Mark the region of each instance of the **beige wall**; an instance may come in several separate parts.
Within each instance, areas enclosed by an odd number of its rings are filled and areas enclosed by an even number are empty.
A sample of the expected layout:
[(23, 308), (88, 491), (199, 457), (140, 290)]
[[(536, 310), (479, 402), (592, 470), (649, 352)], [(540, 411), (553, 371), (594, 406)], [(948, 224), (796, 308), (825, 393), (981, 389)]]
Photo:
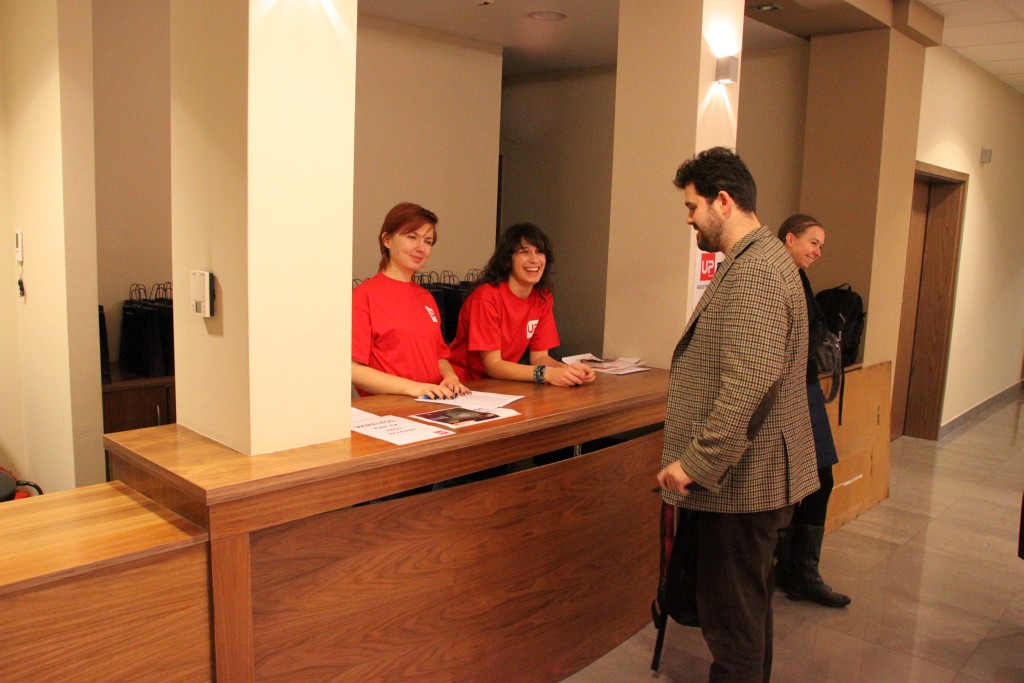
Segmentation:
[[(947, 48), (935, 47), (926, 51), (917, 156), (920, 161), (969, 175), (950, 352), (950, 360), (942, 418), (945, 423), (1019, 381), (1024, 344), (1024, 232), (1021, 228), (1021, 189), (1024, 182), (1024, 96)], [(991, 164), (980, 164), (981, 148), (993, 149)]]
[(501, 87), (501, 47), (495, 46), (360, 15), (356, 86), (354, 238), (352, 273), (361, 280), (376, 273), (380, 255), (376, 240), (384, 216), (397, 202), (418, 202), (439, 216), (439, 240), (425, 269), (434, 271), (451, 270), (461, 277), (470, 268), (480, 268), (493, 251), (497, 194)]
[(75, 481), (78, 486), (102, 482), (107, 477), (101, 437), (102, 421), (100, 360), (97, 303), (97, 250), (96, 229), (91, 6), (82, 0), (58, 0), (58, 29), (60, 57), (61, 123), (61, 149), (63, 172), (64, 244), (67, 314), (66, 322), (71, 412), (70, 427), (72, 431)]
[(216, 275), (215, 317), (203, 319), (189, 312), (187, 298), (175, 298), (176, 385), (179, 423), (244, 453), (265, 453), (348, 437), (349, 433), (350, 278), (355, 70), (355, 1), (335, 0), (327, 12), (322, 4), (290, 3), (279, 5), (228, 3), (172, 4), (171, 19), (173, 269), (175, 282), (188, 283), (190, 270), (208, 270)]
[(518, 222), (535, 222), (549, 235), (554, 245), (555, 314), (561, 341), (558, 354), (602, 353), (605, 313), (603, 295), (606, 285), (615, 93), (615, 74), (613, 68), (556, 73), (508, 84), (502, 90), (501, 150), (502, 154), (502, 228)]
[(739, 112), (736, 149), (752, 172), (758, 187), (757, 216), (774, 231), (787, 216), (800, 211), (801, 170), (804, 147), (803, 143), (806, 109), (809, 44), (785, 48), (756, 51), (743, 51), (742, 100), (748, 106), (741, 106)]
[[(248, 10), (240, 3), (199, 3), (193, 6), (171, 4), (170, 79), (174, 86), (170, 115), (172, 147), (171, 165), (174, 281), (184, 290), (175, 300), (175, 323), (177, 421), (245, 453), (250, 448), (249, 427), (247, 217), (247, 96)], [(212, 271), (216, 279), (215, 317), (203, 320), (188, 312), (188, 277), (191, 269)]]
[(914, 177), (925, 47), (895, 30), (889, 33), (889, 62), (886, 77), (886, 96), (878, 177), (878, 204), (876, 210), (874, 244), (868, 293), (870, 308), (863, 349), (863, 362), (868, 365), (896, 359), (898, 345)]
[[(15, 286), (20, 270), (13, 258), (0, 258), (0, 331), (0, 388), (0, 450), (0, 466), (13, 470), (20, 476), (27, 477), (29, 471), (24, 430), (24, 392), (20, 365), (18, 321), (24, 302), (16, 294)], [(18, 20), (20, 13), (14, 12), (10, 3), (0, 3), (0, 161), (0, 238), (4, 244), (12, 244), (15, 228), (12, 213), (10, 189), (11, 177), (8, 112), (8, 106), (16, 106), (16, 95), (8, 85), (8, 73), (14, 66), (10, 61), (12, 54), (13, 29), (12, 22)]]
[[(801, 210), (815, 216), (824, 223), (827, 233), (826, 256), (807, 273), (816, 291), (848, 281), (864, 298), (865, 306), (871, 301), (869, 289), (878, 193), (878, 178), (884, 122), (889, 30), (880, 30), (851, 34), (812, 38), (808, 88), (807, 123), (804, 144), (801, 193)], [(858, 83), (859, 87), (851, 88), (850, 83)]]
[(924, 48), (894, 30), (888, 29), (812, 38), (800, 209), (819, 218), (827, 230), (826, 257), (808, 273), (815, 291), (848, 282), (863, 298), (868, 317), (860, 352), (865, 365), (894, 359), (897, 343), (913, 177)]
[(102, 475), (100, 387), (95, 273), (96, 269), (91, 127), (91, 24), (85, 4), (77, 2), (21, 0), (2, 3), (4, 98), (7, 129), (9, 221), (8, 236), (16, 225), (25, 235), (24, 299), (18, 298), (16, 287), (5, 288), (3, 314), (15, 313), (5, 324), (6, 334), (17, 337), (16, 358), (1, 361), (14, 364), (15, 370), (5, 369), (4, 375), (18, 375), (12, 390), (4, 387), (5, 398), (21, 405), (11, 413), (20, 423), (22, 453), (10, 457), (19, 464), (19, 476), (35, 480), (52, 490), (97, 482)]
[[(692, 305), (691, 287), (693, 254), (696, 248), (680, 192), (672, 183), (678, 165), (697, 150), (702, 91), (706, 92), (709, 73), (713, 74), (714, 58), (702, 37), (704, 2), (667, 0), (651, 3), (631, 1), (620, 5), (608, 269), (605, 308), (604, 355), (638, 357), (656, 367), (666, 367)], [(718, 142), (732, 147), (735, 138)]]
[[(139, 283), (151, 289), (153, 284), (171, 281), (170, 85), (169, 0), (93, 0), (93, 45), (95, 120), (97, 237), (99, 303), (104, 306), (111, 358), (118, 358), (122, 310), (130, 283)], [(187, 289), (180, 287), (179, 296), (187, 296)]]

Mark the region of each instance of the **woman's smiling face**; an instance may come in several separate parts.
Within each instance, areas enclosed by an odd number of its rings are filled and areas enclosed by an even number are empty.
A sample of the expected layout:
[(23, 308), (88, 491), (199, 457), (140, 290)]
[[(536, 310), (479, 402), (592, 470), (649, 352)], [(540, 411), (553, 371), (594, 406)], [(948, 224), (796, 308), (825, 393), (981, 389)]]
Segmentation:
[(819, 226), (811, 226), (798, 235), (791, 233), (786, 235), (786, 246), (795, 264), (800, 268), (806, 269), (816, 261), (821, 255), (825, 240), (825, 230)]
[(435, 227), (429, 223), (425, 223), (416, 230), (403, 233), (393, 236), (387, 236), (383, 238), (385, 247), (389, 250), (389, 263), (386, 271), (397, 279), (409, 280), (425, 264), (431, 252), (435, 237)]
[(523, 239), (518, 250), (512, 256), (512, 271), (510, 277), (510, 284), (516, 289), (527, 294), (541, 280), (546, 264), (546, 256), (535, 246)]

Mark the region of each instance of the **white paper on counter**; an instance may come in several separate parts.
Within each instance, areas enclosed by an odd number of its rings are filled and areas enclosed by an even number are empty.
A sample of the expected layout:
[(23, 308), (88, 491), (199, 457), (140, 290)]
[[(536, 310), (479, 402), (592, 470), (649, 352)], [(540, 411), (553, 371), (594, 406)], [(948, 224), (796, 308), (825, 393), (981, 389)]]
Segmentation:
[(511, 395), (487, 392), (474, 392), (470, 394), (459, 396), (449, 399), (442, 398), (438, 399), (419, 397), (417, 401), (436, 404), (453, 405), (472, 410), (484, 412), (503, 407), (523, 397), (519, 395)]
[(351, 423), (354, 424), (361, 421), (378, 417), (377, 415), (368, 412), (351, 406)]
[(402, 445), (453, 434), (454, 432), (435, 425), (429, 425), (402, 417), (392, 416), (372, 416), (368, 418), (358, 421), (353, 420), (351, 427), (352, 431), (375, 438), (384, 440), (397, 445)]

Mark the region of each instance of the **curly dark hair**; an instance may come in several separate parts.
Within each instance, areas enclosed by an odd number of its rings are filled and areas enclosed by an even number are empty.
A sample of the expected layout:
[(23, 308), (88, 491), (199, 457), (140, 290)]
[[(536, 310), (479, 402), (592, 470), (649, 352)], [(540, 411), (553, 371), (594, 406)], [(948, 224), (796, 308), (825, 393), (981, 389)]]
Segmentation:
[(512, 272), (513, 257), (524, 241), (536, 248), (546, 257), (545, 267), (540, 280), (535, 287), (541, 295), (552, 290), (553, 285), (549, 276), (553, 273), (551, 267), (555, 260), (553, 249), (550, 239), (537, 225), (530, 223), (519, 223), (508, 227), (501, 233), (493, 253), (476, 282), (476, 286), (487, 284), (497, 285), (508, 280)]
[(697, 194), (709, 201), (713, 201), (721, 190), (727, 192), (741, 210), (752, 213), (756, 210), (756, 184), (748, 168), (736, 153), (724, 147), (714, 147), (701, 152), (685, 162), (678, 168), (674, 183), (678, 188), (683, 189), (692, 183)]

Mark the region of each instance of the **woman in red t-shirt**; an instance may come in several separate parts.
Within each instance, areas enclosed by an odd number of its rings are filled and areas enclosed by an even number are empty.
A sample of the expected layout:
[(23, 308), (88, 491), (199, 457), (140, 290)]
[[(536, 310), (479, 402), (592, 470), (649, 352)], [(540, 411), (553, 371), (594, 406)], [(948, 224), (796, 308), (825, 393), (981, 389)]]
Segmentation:
[[(462, 381), (488, 377), (573, 387), (594, 380), (594, 370), (579, 364), (566, 365), (552, 358), (547, 351), (560, 345), (553, 314), (553, 302), (548, 267), (555, 261), (550, 241), (537, 225), (522, 223), (511, 226), (502, 233), (494, 252), (461, 310), (455, 339), (452, 343), (450, 361)], [(529, 366), (518, 362), (529, 350)]]
[(436, 241), (437, 216), (417, 204), (401, 203), (392, 208), (385, 218), (378, 238), (382, 256), (378, 274), (353, 289), (352, 332), (352, 381), (360, 395), (379, 394), (399, 394), (417, 397), (448, 398), (470, 392), (463, 385), (447, 360), (449, 353), (442, 336), (439, 311), (432, 295), (412, 280), (414, 275), (425, 264)]

